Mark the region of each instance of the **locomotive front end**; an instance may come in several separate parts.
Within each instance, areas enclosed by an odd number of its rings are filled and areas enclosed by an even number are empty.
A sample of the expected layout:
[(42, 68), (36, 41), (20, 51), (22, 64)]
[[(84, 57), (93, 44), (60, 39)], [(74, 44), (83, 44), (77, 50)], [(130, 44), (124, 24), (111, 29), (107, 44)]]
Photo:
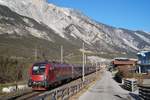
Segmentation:
[(28, 86), (32, 87), (34, 91), (35, 90), (46, 90), (48, 88), (48, 84), (46, 76), (46, 64), (42, 63), (37, 63), (39, 64), (34, 64), (31, 69), (30, 72), (30, 78), (28, 82)]

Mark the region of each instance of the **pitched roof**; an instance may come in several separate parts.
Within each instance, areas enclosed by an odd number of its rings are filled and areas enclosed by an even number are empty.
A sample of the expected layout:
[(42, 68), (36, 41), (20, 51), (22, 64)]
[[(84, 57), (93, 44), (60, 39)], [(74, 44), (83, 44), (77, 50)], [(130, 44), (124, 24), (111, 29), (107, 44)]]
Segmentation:
[(116, 65), (132, 65), (136, 63), (136, 61), (132, 61), (130, 60), (126, 61), (122, 61), (114, 60), (112, 63)]

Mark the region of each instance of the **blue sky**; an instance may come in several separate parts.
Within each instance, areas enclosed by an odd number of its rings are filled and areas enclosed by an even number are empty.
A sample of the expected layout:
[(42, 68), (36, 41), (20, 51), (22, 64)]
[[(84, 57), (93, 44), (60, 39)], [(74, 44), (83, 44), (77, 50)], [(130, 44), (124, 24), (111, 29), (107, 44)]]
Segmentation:
[(67, 7), (77, 9), (84, 13), (86, 15), (90, 17), (90, 18), (102, 23), (117, 27), (130, 29), (133, 30), (141, 30), (150, 32), (150, 0), (48, 0), (49, 3), (52, 3), (58, 6), (65, 7)]

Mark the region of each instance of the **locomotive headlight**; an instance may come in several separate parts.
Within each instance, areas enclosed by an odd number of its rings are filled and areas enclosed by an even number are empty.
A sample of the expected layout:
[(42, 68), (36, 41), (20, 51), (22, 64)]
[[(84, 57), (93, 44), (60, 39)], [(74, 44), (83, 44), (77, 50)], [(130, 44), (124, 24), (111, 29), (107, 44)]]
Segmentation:
[(45, 81), (46, 79), (46, 75), (44, 73), (43, 77)]
[(28, 82), (28, 86), (31, 87), (33, 83), (31, 78), (30, 80), (29, 78)]

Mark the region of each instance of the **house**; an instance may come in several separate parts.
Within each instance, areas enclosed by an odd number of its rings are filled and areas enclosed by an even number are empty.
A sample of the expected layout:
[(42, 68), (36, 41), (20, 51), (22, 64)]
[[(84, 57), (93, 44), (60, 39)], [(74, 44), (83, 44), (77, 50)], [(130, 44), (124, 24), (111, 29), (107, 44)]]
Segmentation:
[(150, 73), (150, 51), (142, 51), (137, 53), (138, 59), (138, 72), (141, 73)]
[(136, 59), (122, 58), (116, 58), (111, 62), (113, 66), (113, 67), (119, 71), (120, 72), (122, 72), (124, 77), (128, 77), (129, 73), (135, 73), (136, 71), (136, 66), (137, 60)]

